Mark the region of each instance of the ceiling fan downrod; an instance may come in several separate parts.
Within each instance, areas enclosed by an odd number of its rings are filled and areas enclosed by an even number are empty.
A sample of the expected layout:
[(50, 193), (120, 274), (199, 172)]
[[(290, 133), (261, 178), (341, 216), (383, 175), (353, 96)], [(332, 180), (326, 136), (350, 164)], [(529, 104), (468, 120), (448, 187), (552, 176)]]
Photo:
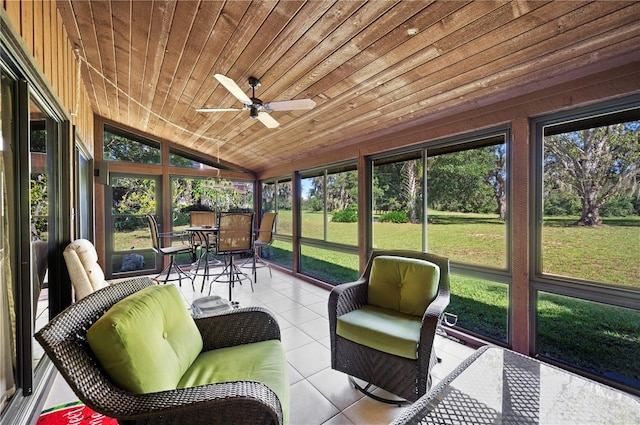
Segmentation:
[(249, 77), (248, 81), (250, 86), (252, 87), (252, 95), (251, 99), (252, 103), (250, 106), (250, 118), (254, 119), (258, 119), (259, 108), (260, 109), (262, 105), (262, 101), (255, 97), (255, 89), (260, 86), (260, 80), (254, 77)]

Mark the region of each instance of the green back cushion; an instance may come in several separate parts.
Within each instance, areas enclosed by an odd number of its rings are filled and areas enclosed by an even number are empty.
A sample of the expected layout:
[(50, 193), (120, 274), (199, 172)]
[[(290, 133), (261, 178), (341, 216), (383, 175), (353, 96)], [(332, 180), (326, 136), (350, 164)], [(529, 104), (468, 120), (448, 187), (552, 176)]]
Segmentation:
[(439, 266), (425, 260), (392, 256), (379, 256), (374, 258), (369, 280), (368, 295), (368, 304), (392, 310), (398, 311), (402, 313), (421, 317), (430, 303), (437, 295), (440, 272)]
[(87, 332), (87, 338), (90, 346), (107, 375), (118, 387), (137, 394), (155, 392), (176, 388), (182, 376), (201, 352), (203, 345), (201, 336), (194, 321), (190, 316), (178, 290), (173, 284), (161, 286), (151, 286), (131, 295), (112, 306)]

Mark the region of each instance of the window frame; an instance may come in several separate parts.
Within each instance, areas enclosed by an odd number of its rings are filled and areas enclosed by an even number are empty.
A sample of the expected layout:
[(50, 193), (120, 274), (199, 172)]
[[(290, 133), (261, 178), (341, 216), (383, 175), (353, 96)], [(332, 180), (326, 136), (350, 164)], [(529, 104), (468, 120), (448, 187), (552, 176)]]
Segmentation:
[[(513, 233), (511, 216), (512, 212), (511, 177), (512, 129), (510, 123), (485, 129), (426, 142), (419, 145), (374, 155), (368, 157), (368, 167), (372, 176), (375, 161), (416, 159), (421, 156), (425, 172), (423, 174), (423, 199), (424, 217), (422, 225), (423, 251), (428, 252), (428, 190), (426, 161), (430, 155), (461, 151), (496, 144), (490, 142), (503, 138), (505, 146), (505, 189), (507, 210), (505, 217), (505, 268), (503, 269), (477, 264), (463, 263), (450, 260), (450, 269), (451, 275), (458, 275), (506, 285), (508, 305), (506, 315), (505, 341), (499, 340), (472, 330), (455, 326), (447, 326), (469, 335), (475, 336), (502, 346), (511, 346), (513, 339), (513, 261), (512, 244)], [(372, 231), (372, 217), (369, 217), (369, 255), (373, 245)], [(368, 190), (370, 202), (369, 209), (373, 208), (372, 190), (373, 178), (368, 180)], [(455, 149), (465, 145), (466, 149)]]
[[(544, 217), (544, 199), (543, 140), (545, 127), (565, 125), (565, 129), (573, 123), (588, 122), (592, 120), (596, 123), (605, 116), (628, 110), (640, 109), (640, 95), (632, 95), (622, 99), (608, 101), (588, 106), (532, 118), (530, 125), (531, 155), (531, 180), (530, 201), (533, 211), (530, 217), (530, 277), (532, 288), (530, 301), (532, 306), (536, 306), (538, 290), (579, 299), (639, 310), (640, 302), (640, 290), (572, 277), (547, 274), (542, 272), (542, 221)], [(531, 308), (531, 321), (533, 329), (537, 329), (536, 317), (537, 313), (536, 308)], [(536, 351), (535, 338), (537, 332), (531, 332), (532, 350)]]

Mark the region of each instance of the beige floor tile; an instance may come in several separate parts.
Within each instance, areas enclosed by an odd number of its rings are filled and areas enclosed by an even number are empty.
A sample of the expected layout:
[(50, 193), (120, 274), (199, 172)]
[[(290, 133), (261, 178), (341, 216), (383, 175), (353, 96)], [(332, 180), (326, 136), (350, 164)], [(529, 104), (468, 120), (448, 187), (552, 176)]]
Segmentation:
[(290, 425), (311, 425), (322, 424), (338, 414), (339, 410), (334, 406), (316, 389), (308, 382), (308, 381), (304, 380), (291, 386), (291, 390)]
[(299, 324), (297, 327), (303, 331), (316, 340), (320, 340), (329, 337), (329, 323), (327, 319), (323, 317), (318, 317), (318, 318)]
[(363, 397), (362, 399), (342, 411), (343, 414), (356, 425), (387, 425), (391, 422), (404, 411), (407, 407), (400, 407), (379, 402), (367, 397)]
[(296, 327), (292, 327), (282, 330), (281, 331), (281, 338), (285, 351), (289, 351), (311, 343), (313, 339), (305, 333)]
[(285, 311), (279, 313), (282, 317), (298, 326), (310, 321), (321, 318), (318, 314), (305, 307), (298, 307), (293, 309)]
[(314, 341), (311, 343), (286, 352), (287, 360), (299, 373), (306, 378), (326, 368), (330, 367), (330, 351), (318, 342)]
[(353, 422), (348, 419), (344, 414), (341, 413), (333, 417), (321, 425), (354, 425)]
[(310, 383), (316, 388), (330, 401), (337, 407), (342, 410), (353, 404), (362, 398), (363, 394), (354, 388), (350, 383), (347, 375), (341, 372), (336, 371), (330, 368), (327, 368), (307, 378)]

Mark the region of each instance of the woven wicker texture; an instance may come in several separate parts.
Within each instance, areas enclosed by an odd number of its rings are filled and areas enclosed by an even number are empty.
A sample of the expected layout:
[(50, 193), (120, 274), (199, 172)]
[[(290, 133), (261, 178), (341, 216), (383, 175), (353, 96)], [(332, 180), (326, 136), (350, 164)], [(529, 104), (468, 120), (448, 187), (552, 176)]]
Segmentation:
[[(425, 253), (400, 250), (379, 250), (372, 253), (362, 277), (355, 282), (339, 285), (332, 290), (329, 299), (329, 315), (332, 368), (377, 386), (409, 401), (415, 401), (427, 391), (430, 385), (430, 372), (436, 361), (433, 343), (439, 321), (449, 301), (450, 286), (449, 279), (449, 262), (447, 258)], [(367, 304), (367, 286), (374, 258), (381, 255), (387, 255), (423, 259), (437, 264), (440, 268), (440, 279), (438, 293), (434, 301), (428, 307), (423, 316), (417, 360), (408, 359), (386, 353), (355, 343), (336, 334), (337, 318), (344, 314), (362, 307)]]
[[(115, 303), (147, 286), (154, 285), (153, 281), (147, 278), (138, 278), (119, 283), (97, 291), (67, 308), (37, 333), (36, 338), (78, 398), (95, 411), (116, 419), (122, 424), (283, 424), (283, 414), (281, 404), (275, 393), (265, 385), (257, 382), (243, 381), (207, 385), (140, 395), (129, 393), (114, 386), (103, 373), (91, 351), (86, 340), (86, 333), (89, 327)], [(275, 318), (268, 310), (257, 307), (232, 310), (227, 313), (195, 320), (204, 340), (204, 350), (272, 339), (280, 339), (280, 330)]]

